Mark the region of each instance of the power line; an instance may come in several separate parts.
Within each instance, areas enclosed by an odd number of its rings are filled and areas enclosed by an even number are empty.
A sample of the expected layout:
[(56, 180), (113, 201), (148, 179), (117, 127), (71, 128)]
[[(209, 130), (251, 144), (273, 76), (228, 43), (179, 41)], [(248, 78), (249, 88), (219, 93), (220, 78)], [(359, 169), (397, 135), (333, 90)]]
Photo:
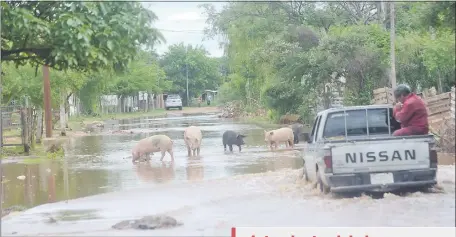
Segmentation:
[(200, 30), (177, 30), (163, 29), (157, 28), (157, 30), (161, 31), (170, 32), (185, 33), (201, 34), (204, 34), (204, 31)]

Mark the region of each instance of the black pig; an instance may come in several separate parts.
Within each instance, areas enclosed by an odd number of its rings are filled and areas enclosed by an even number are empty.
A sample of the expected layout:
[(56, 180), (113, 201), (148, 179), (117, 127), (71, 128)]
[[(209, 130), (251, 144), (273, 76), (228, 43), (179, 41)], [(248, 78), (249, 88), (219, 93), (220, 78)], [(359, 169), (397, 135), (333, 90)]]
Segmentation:
[(243, 145), (245, 144), (243, 138), (247, 136), (243, 135), (242, 135), (230, 130), (223, 132), (223, 142), (225, 152), (226, 150), (226, 146), (228, 145), (231, 152), (233, 151), (233, 149), (232, 145), (236, 145), (239, 147), (239, 151), (241, 151), (241, 145)]
[(298, 144), (300, 139), (299, 139), (303, 131), (303, 125), (298, 123), (295, 123), (290, 126), (290, 127), (293, 131), (294, 135), (294, 144)]

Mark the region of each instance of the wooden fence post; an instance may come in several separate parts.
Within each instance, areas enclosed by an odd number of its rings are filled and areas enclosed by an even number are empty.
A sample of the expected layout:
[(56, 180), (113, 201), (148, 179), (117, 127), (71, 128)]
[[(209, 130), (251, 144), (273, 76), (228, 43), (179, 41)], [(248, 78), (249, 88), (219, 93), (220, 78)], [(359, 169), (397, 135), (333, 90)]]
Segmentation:
[(22, 108), (20, 111), (21, 122), (22, 132), (22, 143), (24, 147), (24, 152), (27, 153), (30, 151), (29, 136), (29, 128), (27, 116), (27, 110), (26, 108)]
[(43, 111), (42, 109), (38, 109), (36, 113), (37, 115), (36, 124), (37, 122), (37, 127), (35, 133), (35, 140), (37, 144), (41, 143), (42, 136), (43, 132)]

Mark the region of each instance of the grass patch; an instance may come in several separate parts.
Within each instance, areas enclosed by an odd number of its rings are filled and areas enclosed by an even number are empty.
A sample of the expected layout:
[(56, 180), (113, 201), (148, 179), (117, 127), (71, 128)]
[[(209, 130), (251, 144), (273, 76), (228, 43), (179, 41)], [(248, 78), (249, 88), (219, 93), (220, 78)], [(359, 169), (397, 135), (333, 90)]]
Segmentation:
[(30, 164), (34, 164), (39, 163), (45, 159), (60, 159), (64, 157), (64, 149), (60, 147), (61, 148), (52, 153), (50, 152), (46, 152), (44, 146), (41, 144), (34, 144), (32, 149), (31, 149), (29, 153), (25, 153), (24, 151), (24, 147), (22, 146), (8, 147), (3, 147), (2, 152), (0, 155), (1, 159), (10, 157), (27, 156), (29, 157), (27, 158), (22, 159), (22, 162), (25, 163)]
[(20, 163), (27, 164), (39, 164), (46, 160), (46, 158), (42, 157), (29, 157), (31, 158), (26, 158), (22, 159)]
[(11, 147), (4, 147), (3, 146), (2, 151), (0, 155), (0, 158), (10, 157), (15, 156), (19, 156), (28, 155), (28, 154), (24, 152), (24, 147), (22, 146), (15, 146)]

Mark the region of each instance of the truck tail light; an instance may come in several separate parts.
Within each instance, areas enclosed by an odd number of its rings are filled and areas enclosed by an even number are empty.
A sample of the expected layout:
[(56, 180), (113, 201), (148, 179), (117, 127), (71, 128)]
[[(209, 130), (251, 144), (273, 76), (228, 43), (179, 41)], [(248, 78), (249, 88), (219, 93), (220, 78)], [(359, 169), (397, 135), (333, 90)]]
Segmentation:
[(434, 145), (433, 144), (429, 144), (429, 150), (430, 166), (432, 168), (437, 168), (438, 163), (438, 159), (437, 152)]
[(325, 164), (325, 173), (331, 173), (332, 171), (332, 155), (331, 150), (325, 150), (325, 151), (324, 155), (323, 160)]

